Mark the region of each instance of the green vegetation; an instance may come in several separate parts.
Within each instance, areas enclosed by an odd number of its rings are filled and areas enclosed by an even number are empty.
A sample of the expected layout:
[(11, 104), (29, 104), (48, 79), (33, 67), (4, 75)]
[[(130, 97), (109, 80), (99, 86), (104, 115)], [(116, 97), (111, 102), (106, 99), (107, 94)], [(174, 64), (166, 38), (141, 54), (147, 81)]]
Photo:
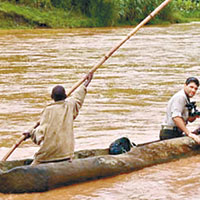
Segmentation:
[(26, 5), (19, 5), (6, 2), (0, 2), (0, 27), (3, 28), (24, 28), (45, 27), (50, 28), (75, 27), (86, 27), (92, 24), (90, 19), (84, 16), (85, 15), (80, 15), (70, 14), (70, 12), (66, 12), (66, 11), (54, 8), (55, 9), (46, 9), (46, 7), (42, 8), (33, 7)]
[[(0, 0), (0, 28), (29, 28), (42, 27), (53, 28), (76, 27), (89, 27), (112, 26), (131, 25), (135, 25), (147, 16), (159, 5), (165, 0)], [(155, 18), (149, 22), (153, 24), (168, 23), (176, 23), (192, 21), (200, 21), (200, 4), (199, 0), (174, 0), (155, 17)]]
[(180, 13), (178, 14), (182, 16), (178, 18), (183, 21), (181, 21), (179, 22), (192, 21), (200, 21), (200, 0), (176, 0), (176, 4), (174, 6), (177, 13)]

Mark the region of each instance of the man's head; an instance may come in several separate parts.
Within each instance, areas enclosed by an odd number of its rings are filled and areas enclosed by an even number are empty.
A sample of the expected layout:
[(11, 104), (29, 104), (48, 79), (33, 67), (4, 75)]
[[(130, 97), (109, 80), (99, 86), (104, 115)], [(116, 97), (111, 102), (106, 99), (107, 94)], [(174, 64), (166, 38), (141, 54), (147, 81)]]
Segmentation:
[(189, 98), (192, 98), (196, 93), (199, 86), (199, 80), (197, 78), (193, 77), (189, 77), (189, 79), (188, 77), (184, 85), (184, 90), (186, 94), (187, 94)]
[(67, 96), (65, 92), (65, 90), (63, 86), (58, 85), (54, 87), (52, 91), (51, 98), (55, 101), (65, 100)]

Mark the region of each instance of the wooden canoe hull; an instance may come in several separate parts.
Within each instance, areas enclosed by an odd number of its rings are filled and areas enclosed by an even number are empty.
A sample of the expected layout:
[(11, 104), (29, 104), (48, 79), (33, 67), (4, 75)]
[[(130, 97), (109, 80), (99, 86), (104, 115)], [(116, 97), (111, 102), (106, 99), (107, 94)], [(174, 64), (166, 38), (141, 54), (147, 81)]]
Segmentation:
[[(150, 144), (133, 148), (130, 152), (118, 155), (108, 155), (108, 149), (81, 151), (76, 155), (80, 159), (74, 159), (71, 163), (67, 161), (54, 163), (44, 164), (32, 167), (28, 165), (16, 167), (10, 170), (0, 173), (0, 192), (5, 193), (14, 193), (37, 192), (43, 192), (57, 187), (64, 186), (80, 182), (102, 178), (130, 172), (154, 165), (171, 161), (184, 157), (195, 155), (200, 153), (200, 147), (191, 139), (187, 137), (183, 137), (181, 138), (171, 139)], [(0, 163), (0, 168), (5, 170), (5, 166), (10, 164), (8, 162)], [(21, 166), (25, 161), (19, 161)]]

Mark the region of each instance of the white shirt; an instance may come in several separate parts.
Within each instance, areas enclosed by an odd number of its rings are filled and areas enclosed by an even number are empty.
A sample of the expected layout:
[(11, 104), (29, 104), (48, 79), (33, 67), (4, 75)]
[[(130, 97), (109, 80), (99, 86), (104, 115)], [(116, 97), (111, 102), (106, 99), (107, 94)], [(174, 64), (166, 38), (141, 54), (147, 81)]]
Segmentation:
[(185, 123), (187, 124), (187, 120), (189, 116), (189, 112), (187, 107), (186, 106), (187, 103), (189, 103), (189, 101), (184, 91), (184, 89), (181, 90), (172, 96), (168, 103), (167, 108), (167, 110), (166, 114), (165, 119), (162, 125), (167, 126), (171, 126), (175, 127), (176, 126), (173, 120), (174, 117), (182, 117)]

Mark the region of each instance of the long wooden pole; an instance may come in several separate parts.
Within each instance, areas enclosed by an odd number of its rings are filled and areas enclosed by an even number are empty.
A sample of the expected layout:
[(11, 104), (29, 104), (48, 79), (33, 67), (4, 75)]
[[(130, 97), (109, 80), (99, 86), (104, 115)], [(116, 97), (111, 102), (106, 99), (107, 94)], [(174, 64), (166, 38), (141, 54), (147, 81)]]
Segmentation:
[[(8, 151), (1, 161), (6, 161), (8, 158), (14, 151), (26, 138), (25, 134), (24, 136), (23, 134), (18, 141), (17, 140), (16, 145), (15, 143), (9, 151)], [(33, 129), (37, 128), (40, 124), (38, 121), (35, 126), (34, 125)]]
[[(95, 65), (94, 66), (89, 72), (94, 73), (107, 59), (111, 57), (114, 52), (116, 51), (128, 40), (143, 26), (159, 13), (164, 7), (168, 5), (171, 0), (166, 0), (161, 4), (141, 22), (125, 37), (121, 42), (110, 50), (99, 62)], [(67, 96), (69, 96), (87, 79), (87, 74), (84, 78), (79, 81), (67, 92)]]
[(24, 135), (20, 137), (20, 139), (16, 142), (17, 143), (12, 146), (12, 147), (6, 154), (3, 158), (2, 161), (6, 161), (7, 159), (19, 145), (25, 140), (25, 136)]

